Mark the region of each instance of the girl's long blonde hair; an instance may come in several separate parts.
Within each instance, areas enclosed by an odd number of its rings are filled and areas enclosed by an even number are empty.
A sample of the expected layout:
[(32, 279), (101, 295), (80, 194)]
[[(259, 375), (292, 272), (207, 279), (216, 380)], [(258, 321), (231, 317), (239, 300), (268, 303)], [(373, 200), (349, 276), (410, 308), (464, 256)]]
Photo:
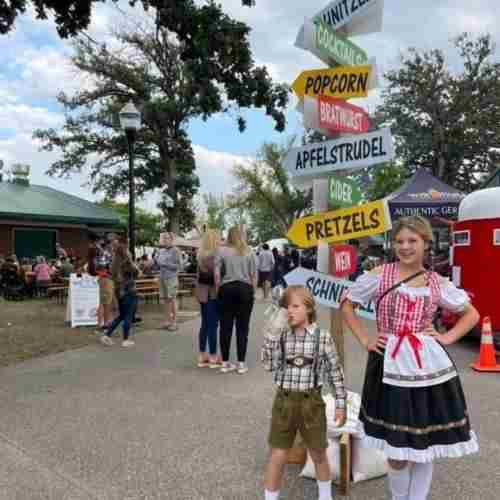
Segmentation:
[(243, 237), (242, 232), (239, 226), (234, 226), (229, 229), (227, 239), (227, 246), (233, 247), (237, 251), (238, 255), (245, 256), (250, 254), (250, 249)]
[(215, 230), (209, 229), (203, 234), (200, 242), (200, 246), (198, 250), (197, 257), (198, 261), (204, 258), (209, 257), (214, 255), (218, 245), (218, 236)]

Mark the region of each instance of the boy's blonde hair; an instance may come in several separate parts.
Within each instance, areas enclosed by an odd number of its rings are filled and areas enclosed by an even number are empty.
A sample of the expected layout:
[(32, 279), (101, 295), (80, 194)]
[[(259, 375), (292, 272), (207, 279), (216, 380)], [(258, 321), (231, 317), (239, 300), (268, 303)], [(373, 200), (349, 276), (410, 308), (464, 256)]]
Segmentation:
[(308, 312), (308, 319), (309, 323), (314, 323), (317, 318), (317, 314), (315, 308), (315, 301), (313, 296), (309, 289), (301, 285), (294, 285), (286, 288), (282, 295), (280, 299), (279, 304), (281, 308), (287, 308), (292, 296), (298, 296), (302, 301), (306, 308)]

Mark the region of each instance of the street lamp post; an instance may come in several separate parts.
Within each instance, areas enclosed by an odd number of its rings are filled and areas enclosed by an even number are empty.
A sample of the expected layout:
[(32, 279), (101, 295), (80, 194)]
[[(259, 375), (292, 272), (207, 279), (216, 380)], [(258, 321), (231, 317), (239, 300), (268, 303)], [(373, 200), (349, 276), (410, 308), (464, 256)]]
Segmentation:
[(128, 226), (129, 240), (129, 247), (132, 258), (135, 260), (135, 190), (134, 167), (134, 148), (133, 148), (137, 130), (141, 127), (141, 115), (140, 113), (131, 101), (129, 101), (122, 110), (119, 115), (121, 127), (125, 132), (128, 144), (129, 162), (129, 222)]

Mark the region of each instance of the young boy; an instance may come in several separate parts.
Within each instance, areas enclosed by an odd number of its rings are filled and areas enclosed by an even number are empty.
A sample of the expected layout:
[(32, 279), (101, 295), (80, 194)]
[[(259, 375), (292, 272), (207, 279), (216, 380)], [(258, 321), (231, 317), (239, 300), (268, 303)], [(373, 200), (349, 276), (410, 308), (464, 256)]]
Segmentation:
[(109, 327), (112, 322), (113, 318), (114, 285), (110, 275), (109, 266), (107, 263), (98, 261), (96, 268), (96, 273), (99, 278), (100, 300), (100, 304), (98, 310), (98, 323), (99, 329), (102, 333)]
[(265, 472), (265, 500), (278, 500), (284, 466), (287, 461), (288, 451), (293, 445), (298, 430), (314, 462), (319, 492), (319, 500), (332, 500), (331, 475), (326, 453), (327, 446), (325, 405), (321, 393), (323, 380), (327, 381), (336, 395), (336, 422), (341, 424), (345, 419), (345, 393), (343, 372), (338, 360), (336, 349), (329, 333), (319, 329), (316, 323), (316, 315), (314, 299), (308, 289), (302, 286), (289, 286), (280, 299), (280, 311), (267, 326), (262, 351), (262, 362), (267, 370), (274, 372), (274, 381), (278, 388), (273, 407), (269, 443), (271, 450), (270, 459)]

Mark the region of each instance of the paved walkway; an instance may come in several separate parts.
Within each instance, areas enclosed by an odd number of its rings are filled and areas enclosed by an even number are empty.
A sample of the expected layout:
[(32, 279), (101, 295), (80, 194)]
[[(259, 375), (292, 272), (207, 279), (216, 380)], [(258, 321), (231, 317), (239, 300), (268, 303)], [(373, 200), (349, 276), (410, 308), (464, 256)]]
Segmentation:
[[(256, 500), (262, 498), (261, 478), (267, 452), (266, 440), (273, 390), (269, 376), (257, 363), (257, 351), (260, 344), (264, 306), (258, 303), (254, 312), (249, 353), (250, 372), (243, 376), (196, 368), (194, 364), (198, 319), (183, 324), (177, 334), (160, 331), (139, 332), (134, 349), (126, 350), (117, 345), (106, 349), (99, 344), (2, 369), (0, 392), (0, 500)], [(477, 347), (472, 344), (461, 344), (452, 350), (461, 371), (475, 427), (481, 438), (482, 452), (478, 458), (456, 460), (437, 465), (432, 499), (457, 499), (492, 500), (497, 499), (500, 407), (500, 376), (478, 375), (468, 370), (467, 365)], [(364, 355), (349, 337), (347, 343), (347, 377), (349, 387), (359, 391), (364, 367)], [(297, 467), (288, 467), (288, 484), (283, 499), (316, 499), (314, 482), (297, 479)], [(384, 479), (357, 484), (350, 497), (354, 499), (386, 499)]]

